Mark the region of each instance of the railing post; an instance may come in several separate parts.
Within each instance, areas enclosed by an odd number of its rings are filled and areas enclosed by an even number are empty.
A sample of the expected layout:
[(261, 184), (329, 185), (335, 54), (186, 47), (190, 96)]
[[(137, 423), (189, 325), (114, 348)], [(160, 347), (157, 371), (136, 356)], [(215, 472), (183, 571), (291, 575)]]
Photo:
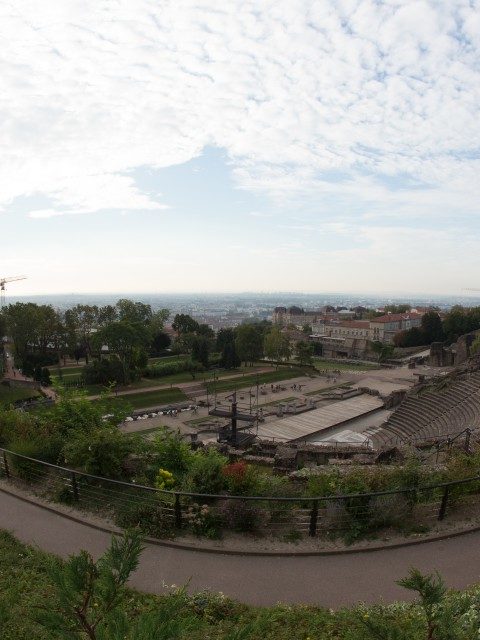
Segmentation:
[(318, 502), (316, 499), (313, 503), (312, 508), (310, 513), (309, 536), (311, 537), (315, 537), (316, 535), (317, 530), (318, 512)]
[(8, 480), (10, 477), (10, 473), (8, 461), (5, 451), (3, 453), (3, 458), (5, 474)]
[(71, 484), (73, 496), (74, 499), (77, 503), (79, 500), (79, 494), (77, 481), (76, 474), (72, 471), (71, 478)]
[(182, 515), (181, 508), (180, 497), (178, 493), (175, 493), (175, 503), (174, 507), (175, 517), (175, 524), (176, 528), (181, 528), (182, 524)]
[(449, 485), (445, 485), (444, 491), (442, 499), (438, 517), (438, 520), (443, 520), (445, 516), (448, 501), (449, 489)]

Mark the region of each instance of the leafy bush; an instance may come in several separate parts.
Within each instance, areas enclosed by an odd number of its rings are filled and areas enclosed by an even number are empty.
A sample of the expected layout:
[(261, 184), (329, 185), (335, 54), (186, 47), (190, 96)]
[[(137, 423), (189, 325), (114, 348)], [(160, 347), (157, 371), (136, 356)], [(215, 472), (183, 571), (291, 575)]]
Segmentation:
[(163, 377), (189, 371), (189, 367), (191, 363), (187, 360), (178, 361), (156, 364), (146, 367), (144, 376), (152, 378), (156, 378)]
[(29, 438), (36, 432), (37, 423), (33, 416), (27, 413), (16, 411), (12, 409), (8, 410), (0, 410), (0, 447), (8, 447), (10, 442), (17, 437)]
[(161, 468), (169, 471), (176, 476), (183, 476), (188, 470), (194, 458), (194, 454), (190, 446), (184, 441), (179, 433), (172, 433), (168, 428), (164, 427), (156, 436), (153, 441), (152, 450), (152, 456), (156, 465)]
[(225, 466), (222, 470), (223, 475), (226, 479), (228, 491), (233, 495), (254, 495), (259, 487), (258, 474), (255, 468), (243, 461), (238, 461)]
[(238, 499), (224, 500), (219, 508), (219, 512), (226, 527), (231, 530), (239, 532), (254, 532), (259, 530), (266, 517), (266, 513), (252, 502)]
[(118, 526), (124, 529), (131, 529), (136, 528), (143, 532), (144, 534), (159, 538), (172, 537), (174, 533), (173, 521), (171, 512), (167, 507), (171, 506), (154, 497), (150, 499), (137, 500), (132, 498), (131, 501), (124, 501), (121, 506), (117, 507), (115, 513), (115, 521)]
[(124, 377), (124, 372), (122, 364), (118, 358), (104, 358), (95, 361), (85, 366), (82, 372), (82, 377), (87, 384), (121, 384), (125, 382)]
[(185, 520), (187, 524), (191, 529), (195, 535), (204, 536), (211, 539), (215, 539), (220, 537), (221, 520), (216, 512), (208, 505), (201, 505), (194, 503), (189, 506), (185, 514)]
[(128, 414), (128, 405), (112, 399), (106, 394), (100, 400), (93, 402), (89, 401), (83, 392), (74, 390), (70, 391), (60, 390), (60, 400), (43, 415), (43, 421), (66, 438), (73, 432), (81, 431), (87, 433), (109, 425), (116, 428), (125, 418)]
[(54, 353), (48, 353), (44, 354), (36, 353), (27, 353), (24, 357), (22, 363), (22, 370), (25, 375), (29, 376), (33, 376), (37, 368), (39, 368), (56, 365), (59, 361), (58, 354)]
[(185, 490), (195, 493), (208, 494), (217, 494), (223, 491), (225, 487), (225, 479), (222, 473), (223, 468), (227, 462), (226, 458), (213, 449), (208, 449), (205, 451), (199, 451), (194, 454), (184, 484)]
[(87, 473), (108, 478), (119, 478), (123, 476), (125, 458), (136, 451), (137, 438), (121, 433), (115, 428), (104, 427), (87, 434), (81, 431), (72, 434), (63, 449), (64, 460), (66, 465), (80, 468)]
[[(34, 462), (29, 461), (14, 455), (9, 455), (8, 460), (10, 468), (10, 472), (22, 479), (28, 482), (32, 482), (42, 476), (46, 473), (46, 467)], [(26, 440), (19, 438), (11, 441), (9, 447), (11, 451), (20, 455), (36, 459), (40, 457), (40, 448), (38, 440)]]

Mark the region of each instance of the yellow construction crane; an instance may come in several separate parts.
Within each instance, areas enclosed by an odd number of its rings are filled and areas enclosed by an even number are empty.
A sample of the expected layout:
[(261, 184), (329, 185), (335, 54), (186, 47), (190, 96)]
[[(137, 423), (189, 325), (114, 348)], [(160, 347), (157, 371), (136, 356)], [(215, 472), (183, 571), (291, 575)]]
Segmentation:
[(6, 283), (9, 283), (15, 281), (26, 279), (26, 276), (18, 276), (14, 277), (10, 277), (0, 278), (0, 309), (2, 309), (5, 303), (5, 287)]

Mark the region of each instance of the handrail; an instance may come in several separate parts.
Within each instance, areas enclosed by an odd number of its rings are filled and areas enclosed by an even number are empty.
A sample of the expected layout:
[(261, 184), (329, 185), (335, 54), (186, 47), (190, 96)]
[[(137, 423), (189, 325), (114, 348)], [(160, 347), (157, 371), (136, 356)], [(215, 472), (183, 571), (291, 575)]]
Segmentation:
[(107, 478), (86, 473), (78, 470), (57, 465), (26, 456), (0, 447), (0, 451), (4, 455), (12, 455), (48, 467), (60, 470), (67, 473), (128, 487), (150, 491), (156, 493), (166, 494), (174, 497), (183, 496), (207, 499), (233, 499), (245, 501), (294, 502), (317, 502), (322, 501), (356, 499), (417, 492), (460, 485), (480, 480), (480, 475), (453, 481), (414, 487), (405, 487), (394, 489), (367, 493), (335, 494), (324, 496), (303, 497), (303, 496), (292, 497), (254, 496), (243, 496), (227, 494), (208, 494), (160, 489), (154, 487)]

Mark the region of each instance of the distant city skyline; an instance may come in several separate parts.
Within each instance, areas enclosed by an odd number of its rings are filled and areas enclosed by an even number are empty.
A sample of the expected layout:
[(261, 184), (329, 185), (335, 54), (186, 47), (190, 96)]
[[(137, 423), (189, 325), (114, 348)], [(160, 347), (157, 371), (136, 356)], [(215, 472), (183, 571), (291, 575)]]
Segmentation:
[(258, 2), (197, 0), (118, 0), (113, 4), (91, 0), (36, 3), (22, 0), (0, 7), (2, 103), (0, 174), (1, 276), (26, 275), (28, 279), (7, 287), (10, 296), (62, 293), (129, 293), (320, 292), (392, 296), (465, 295), (464, 288), (479, 287), (480, 247), (480, 5), (476, 2), (344, 0), (262, 0)]

